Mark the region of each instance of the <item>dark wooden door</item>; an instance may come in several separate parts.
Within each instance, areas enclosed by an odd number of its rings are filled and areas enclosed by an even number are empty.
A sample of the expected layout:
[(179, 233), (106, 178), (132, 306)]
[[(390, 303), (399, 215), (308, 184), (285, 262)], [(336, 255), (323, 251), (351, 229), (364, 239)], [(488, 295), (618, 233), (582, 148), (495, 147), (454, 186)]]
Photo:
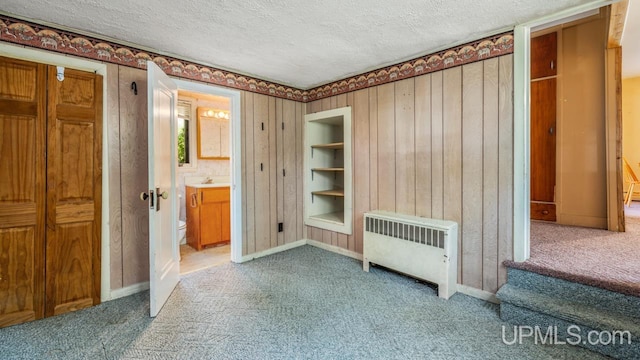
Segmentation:
[(539, 36), (531, 39), (531, 79), (535, 79), (557, 75), (557, 32), (553, 32), (548, 34)]
[(46, 125), (46, 65), (0, 57), (0, 327), (12, 325), (41, 318), (44, 314), (44, 249), (45, 227), (45, 147)]
[(546, 80), (536, 81), (531, 83), (531, 142), (532, 146), (531, 157), (531, 201), (554, 202), (554, 192), (556, 177), (556, 78), (551, 78)]
[(530, 114), (531, 128), (531, 176), (530, 180), (531, 200), (531, 218), (537, 220), (556, 221), (555, 193), (556, 175), (556, 141), (557, 51), (557, 32), (547, 34), (531, 39), (531, 93), (530, 98), (531, 110)]
[(63, 82), (56, 79), (56, 67), (49, 66), (48, 75), (47, 168), (46, 293), (45, 316), (57, 315), (98, 304), (100, 300), (101, 208), (102, 108), (102, 76), (66, 68)]

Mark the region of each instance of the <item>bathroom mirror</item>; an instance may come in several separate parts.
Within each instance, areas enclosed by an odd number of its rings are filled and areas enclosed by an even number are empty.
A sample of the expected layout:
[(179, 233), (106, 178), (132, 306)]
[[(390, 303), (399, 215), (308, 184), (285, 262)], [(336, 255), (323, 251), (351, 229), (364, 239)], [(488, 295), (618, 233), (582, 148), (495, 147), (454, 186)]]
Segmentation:
[(197, 107), (197, 143), (198, 159), (230, 159), (229, 138), (229, 111), (211, 108)]

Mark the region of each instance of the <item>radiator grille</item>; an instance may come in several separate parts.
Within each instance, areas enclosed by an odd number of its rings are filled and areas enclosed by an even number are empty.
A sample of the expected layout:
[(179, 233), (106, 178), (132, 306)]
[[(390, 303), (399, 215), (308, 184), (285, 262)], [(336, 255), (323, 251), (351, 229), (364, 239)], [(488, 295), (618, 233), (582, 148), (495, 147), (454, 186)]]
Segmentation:
[(394, 221), (384, 219), (380, 219), (372, 217), (365, 217), (365, 231), (404, 240), (420, 244), (444, 249), (445, 231), (431, 228), (424, 226), (410, 224)]

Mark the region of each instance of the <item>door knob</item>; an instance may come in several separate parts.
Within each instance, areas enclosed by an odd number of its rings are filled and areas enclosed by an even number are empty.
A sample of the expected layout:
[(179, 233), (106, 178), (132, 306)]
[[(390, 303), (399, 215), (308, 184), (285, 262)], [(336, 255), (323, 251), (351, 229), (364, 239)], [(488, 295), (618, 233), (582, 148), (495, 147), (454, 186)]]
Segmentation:
[(156, 188), (156, 192), (157, 200), (156, 205), (155, 207), (156, 211), (160, 211), (160, 199), (167, 199), (169, 195), (167, 191), (160, 192), (160, 188)]
[(149, 195), (145, 192), (141, 192), (139, 197), (140, 197), (141, 200), (146, 201), (149, 197)]

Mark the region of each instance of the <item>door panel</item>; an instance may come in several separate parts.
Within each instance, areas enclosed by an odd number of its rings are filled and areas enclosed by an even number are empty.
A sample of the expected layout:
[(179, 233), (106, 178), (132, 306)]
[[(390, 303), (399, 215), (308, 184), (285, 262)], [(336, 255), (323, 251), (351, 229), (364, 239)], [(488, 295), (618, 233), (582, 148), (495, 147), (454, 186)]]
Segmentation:
[[(150, 283), (150, 316), (155, 317), (166, 302), (179, 280), (179, 248), (177, 242), (177, 192), (175, 175), (178, 159), (176, 149), (177, 136), (176, 131), (177, 107), (177, 86), (153, 61), (148, 61), (148, 159), (149, 189), (154, 190), (154, 206), (150, 207), (149, 218)], [(160, 194), (167, 192), (167, 199), (160, 198)]]
[(100, 300), (101, 162), (102, 152), (102, 76), (66, 68), (63, 82), (56, 79), (56, 67), (49, 65), (48, 84), (47, 204), (46, 261), (46, 294), (45, 315), (51, 316), (98, 304)]
[(93, 290), (92, 257), (93, 243), (87, 239), (92, 239), (93, 229), (93, 222), (79, 222), (74, 221), (67, 224), (60, 224), (56, 226), (56, 242), (47, 241), (46, 257), (47, 269), (55, 269), (55, 276), (47, 276), (47, 292), (55, 296), (52, 300), (55, 305), (53, 309), (53, 316), (93, 305), (92, 294)]
[(201, 206), (200, 220), (201, 224), (201, 245), (211, 245), (222, 241), (221, 234), (222, 207), (220, 202), (214, 202), (204, 203)]
[(535, 79), (545, 77), (557, 75), (557, 32), (547, 34), (531, 39), (531, 79)]
[(35, 247), (34, 226), (20, 228), (0, 229), (0, 273), (2, 277), (0, 281), (0, 327), (37, 319), (36, 314), (42, 312), (37, 310), (39, 305), (34, 301), (37, 295), (33, 286), (36, 276), (35, 272), (36, 268), (34, 260)]
[(0, 176), (0, 201), (10, 200), (17, 202), (26, 202), (33, 203), (36, 199), (36, 173), (35, 169), (36, 163), (35, 152), (36, 118), (32, 116), (20, 116), (0, 114), (0, 132), (2, 135), (2, 139), (0, 143), (0, 174), (10, 174), (13, 176)]
[(531, 201), (553, 202), (556, 174), (556, 78), (545, 80), (531, 82)]
[(46, 65), (0, 57), (0, 175), (0, 249), (0, 327), (16, 324), (44, 317), (44, 242), (45, 220), (45, 157), (46, 111)]
[[(221, 203), (221, 242), (231, 241), (231, 224), (230, 211), (231, 207), (230, 201), (226, 201)], [(227, 192), (229, 191), (231, 190), (227, 190)]]
[(32, 103), (37, 102), (42, 99), (43, 84), (40, 82), (44, 80), (42, 72), (43, 65), (12, 59), (2, 57), (0, 60), (0, 79), (4, 80), (0, 82), (0, 99), (7, 100), (16, 100), (20, 102), (25, 102)]
[(80, 199), (91, 202), (94, 191), (94, 156), (93, 152), (94, 136), (95, 129), (93, 123), (81, 122), (74, 122), (63, 120), (59, 124), (60, 159), (59, 173), (60, 179), (65, 179), (59, 183), (59, 193), (57, 201), (59, 205), (64, 202), (75, 202)]

